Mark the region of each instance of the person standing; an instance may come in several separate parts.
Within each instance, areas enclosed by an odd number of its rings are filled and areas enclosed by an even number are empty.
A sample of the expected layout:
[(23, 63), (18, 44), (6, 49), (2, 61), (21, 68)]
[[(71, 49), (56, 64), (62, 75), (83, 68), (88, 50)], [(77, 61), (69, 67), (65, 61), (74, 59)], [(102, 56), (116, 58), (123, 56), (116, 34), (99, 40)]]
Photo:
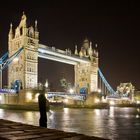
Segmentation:
[(44, 85), (42, 89), (40, 92), (40, 93), (38, 97), (38, 101), (40, 114), (39, 125), (42, 127), (47, 127), (47, 116), (46, 111), (48, 111), (49, 105), (49, 101), (46, 99), (45, 94), (46, 89)]

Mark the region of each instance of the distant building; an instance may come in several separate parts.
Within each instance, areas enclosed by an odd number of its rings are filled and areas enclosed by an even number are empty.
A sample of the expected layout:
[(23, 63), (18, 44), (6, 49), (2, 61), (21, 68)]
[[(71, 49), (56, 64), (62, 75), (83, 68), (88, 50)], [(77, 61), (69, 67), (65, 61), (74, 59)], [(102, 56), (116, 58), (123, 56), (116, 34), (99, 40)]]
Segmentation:
[(136, 102), (136, 103), (140, 104), (140, 90), (135, 90), (134, 94), (134, 98)]
[(132, 99), (135, 89), (136, 88), (132, 85), (131, 81), (130, 83), (121, 83), (119, 84), (121, 85), (117, 86), (117, 92), (120, 96), (122, 98), (128, 98)]

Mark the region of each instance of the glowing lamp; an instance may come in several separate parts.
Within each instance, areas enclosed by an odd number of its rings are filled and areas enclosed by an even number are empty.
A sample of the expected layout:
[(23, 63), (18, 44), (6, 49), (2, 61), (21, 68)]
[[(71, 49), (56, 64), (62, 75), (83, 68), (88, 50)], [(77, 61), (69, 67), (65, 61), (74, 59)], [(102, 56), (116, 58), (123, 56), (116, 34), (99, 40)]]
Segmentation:
[(26, 96), (28, 100), (32, 100), (32, 93), (28, 92)]

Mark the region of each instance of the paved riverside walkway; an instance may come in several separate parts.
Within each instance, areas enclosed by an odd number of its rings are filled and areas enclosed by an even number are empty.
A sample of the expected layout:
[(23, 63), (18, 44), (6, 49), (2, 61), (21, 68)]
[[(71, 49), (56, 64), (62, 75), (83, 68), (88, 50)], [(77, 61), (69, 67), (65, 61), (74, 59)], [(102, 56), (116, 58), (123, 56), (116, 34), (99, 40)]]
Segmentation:
[(103, 140), (103, 138), (99, 138), (91, 136), (87, 136), (82, 134), (79, 134), (71, 132), (66, 132), (53, 129), (43, 128), (44, 127), (35, 126), (19, 123), (6, 120), (0, 119), (0, 140)]

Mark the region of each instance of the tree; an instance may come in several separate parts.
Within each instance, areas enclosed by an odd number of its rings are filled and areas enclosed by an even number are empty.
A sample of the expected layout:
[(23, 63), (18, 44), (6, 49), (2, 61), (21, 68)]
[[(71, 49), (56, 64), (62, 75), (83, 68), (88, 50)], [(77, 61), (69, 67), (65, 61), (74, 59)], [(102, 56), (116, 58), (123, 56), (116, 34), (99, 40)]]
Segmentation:
[(60, 83), (62, 88), (66, 91), (68, 87), (68, 83), (66, 79), (65, 78), (61, 78), (63, 79), (60, 79)]

